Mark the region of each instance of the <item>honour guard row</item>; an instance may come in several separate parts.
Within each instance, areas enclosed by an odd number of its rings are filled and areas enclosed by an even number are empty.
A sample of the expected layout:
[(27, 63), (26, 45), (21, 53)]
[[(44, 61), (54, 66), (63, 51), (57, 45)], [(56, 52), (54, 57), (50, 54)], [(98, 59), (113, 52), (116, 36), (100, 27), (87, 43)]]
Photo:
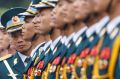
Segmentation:
[(32, 0), (28, 8), (16, 7), (12, 8), (8, 10), (1, 16), (0, 39), (0, 55), (2, 56), (0, 59), (0, 79), (120, 79), (120, 34), (120, 9), (119, 11), (120, 5), (120, 0)]

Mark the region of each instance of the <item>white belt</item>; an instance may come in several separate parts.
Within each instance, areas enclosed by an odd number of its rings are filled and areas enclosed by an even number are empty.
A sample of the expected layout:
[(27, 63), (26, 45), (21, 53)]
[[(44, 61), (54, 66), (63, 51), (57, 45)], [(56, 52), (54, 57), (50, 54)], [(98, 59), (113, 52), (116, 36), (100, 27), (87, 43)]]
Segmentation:
[(18, 79), (16, 78), (17, 74), (14, 74), (10, 66), (6, 60), (3, 61), (10, 74), (7, 76), (10, 76), (14, 79)]

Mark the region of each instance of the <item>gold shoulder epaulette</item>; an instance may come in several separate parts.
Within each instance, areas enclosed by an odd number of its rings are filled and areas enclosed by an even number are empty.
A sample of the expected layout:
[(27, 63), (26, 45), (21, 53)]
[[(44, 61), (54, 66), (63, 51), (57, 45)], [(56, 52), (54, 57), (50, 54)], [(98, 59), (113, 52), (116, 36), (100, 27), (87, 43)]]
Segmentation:
[(11, 57), (12, 55), (13, 54), (10, 54), (6, 55), (0, 58), (0, 61), (2, 61)]

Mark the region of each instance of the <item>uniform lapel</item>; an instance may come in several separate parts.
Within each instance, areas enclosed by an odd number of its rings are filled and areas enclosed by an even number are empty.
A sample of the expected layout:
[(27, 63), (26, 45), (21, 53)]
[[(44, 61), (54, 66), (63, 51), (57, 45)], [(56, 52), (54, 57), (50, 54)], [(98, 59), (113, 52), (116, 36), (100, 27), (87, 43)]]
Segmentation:
[(17, 54), (19, 53), (16, 53), (13, 58), (13, 66), (12, 66), (15, 70), (21, 72), (19, 73), (23, 73), (25, 68), (24, 64), (21, 59), (19, 55)]

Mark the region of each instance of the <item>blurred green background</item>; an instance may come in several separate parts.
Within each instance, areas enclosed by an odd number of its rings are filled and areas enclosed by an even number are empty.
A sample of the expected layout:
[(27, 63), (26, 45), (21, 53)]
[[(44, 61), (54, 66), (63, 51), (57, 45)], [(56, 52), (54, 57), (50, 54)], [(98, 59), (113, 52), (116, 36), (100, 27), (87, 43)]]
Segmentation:
[(31, 0), (0, 0), (0, 16), (7, 10), (13, 7), (23, 7), (27, 8), (29, 5)]

